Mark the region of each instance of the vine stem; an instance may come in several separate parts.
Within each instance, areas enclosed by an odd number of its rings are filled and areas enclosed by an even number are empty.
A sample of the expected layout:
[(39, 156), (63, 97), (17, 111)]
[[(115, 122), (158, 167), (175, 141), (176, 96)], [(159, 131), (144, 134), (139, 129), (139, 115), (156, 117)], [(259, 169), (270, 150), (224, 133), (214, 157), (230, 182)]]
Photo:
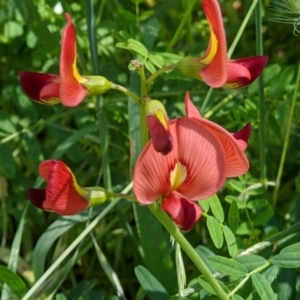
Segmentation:
[(201, 272), (212, 287), (220, 300), (228, 300), (229, 298), (226, 293), (219, 284), (205, 263), (190, 244), (185, 238), (177, 226), (173, 222), (169, 217), (160, 207), (157, 203), (154, 203), (148, 206), (149, 209), (153, 214), (161, 223), (171, 235), (174, 239), (180, 246), (187, 255), (192, 261), (198, 269)]
[[(265, 110), (263, 78), (262, 73), (258, 78), (258, 101), (259, 133), (259, 141), (260, 163), (260, 180), (266, 188), (265, 182), (266, 182), (266, 145), (265, 122)], [(263, 49), (262, 26), (262, 1), (258, 0), (256, 10), (256, 41), (257, 55), (263, 55)]]
[(246, 282), (251, 276), (252, 274), (257, 273), (266, 268), (272, 263), (268, 261), (266, 263), (259, 267), (247, 274), (243, 280), (227, 295), (230, 297), (232, 297)]
[(112, 89), (118, 90), (127, 95), (131, 97), (135, 102), (139, 102), (140, 101), (140, 97), (126, 88), (120, 85), (112, 83)]
[(164, 73), (168, 71), (170, 71), (174, 69), (175, 65), (176, 64), (171, 64), (166, 66), (165, 66), (162, 68), (153, 73), (146, 81), (147, 82), (145, 82), (147, 86), (150, 86), (153, 82), (155, 78)]
[(299, 88), (300, 78), (300, 61), (299, 61), (297, 77), (292, 101), (289, 115), (287, 125), (287, 130), (285, 136), (283, 148), (282, 152), (279, 166), (276, 179), (276, 183), (273, 196), (273, 206), (275, 206), (277, 202), (280, 185), (286, 157), (288, 147), (290, 132), (291, 132), (292, 120), (294, 112)]

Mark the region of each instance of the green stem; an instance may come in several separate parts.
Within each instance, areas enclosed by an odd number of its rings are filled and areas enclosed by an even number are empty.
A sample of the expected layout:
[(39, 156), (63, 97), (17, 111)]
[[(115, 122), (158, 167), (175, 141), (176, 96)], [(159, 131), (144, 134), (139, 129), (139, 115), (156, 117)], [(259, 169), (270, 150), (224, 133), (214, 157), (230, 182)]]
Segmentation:
[[(259, 139), (260, 161), (260, 178), (262, 183), (265, 184), (266, 180), (266, 153), (265, 130), (265, 113), (264, 92), (263, 77), (261, 74), (258, 79), (258, 83), (259, 87), (258, 92), (259, 99), (258, 103), (259, 131)], [(261, 0), (258, 0), (258, 4), (256, 8), (256, 38), (257, 54), (262, 56), (263, 52), (262, 28), (262, 17), (261, 13), (262, 9), (262, 4)]]
[(6, 199), (4, 198), (2, 199), (0, 199), (2, 210), (2, 232), (1, 247), (5, 248), (7, 237), (7, 218), (8, 214), (6, 208)]
[(281, 156), (280, 162), (276, 179), (276, 183), (274, 191), (273, 200), (273, 205), (275, 208), (276, 202), (277, 204), (279, 190), (281, 182), (281, 179), (283, 172), (285, 162), (288, 146), (290, 134), (292, 125), (292, 121), (296, 103), (299, 86), (300, 80), (300, 61), (299, 61), (297, 77), (292, 101), (289, 116), (288, 115), (287, 130), (285, 136), (283, 148)]
[(203, 117), (208, 119), (222, 107), (232, 100), (235, 96), (235, 94), (233, 93), (231, 94), (230, 94), (226, 97), (221, 100), (218, 104), (213, 107), (213, 108), (203, 115)]
[(252, 274), (257, 273), (268, 267), (271, 264), (268, 260), (266, 263), (252, 271), (248, 273), (242, 281), (228, 294), (229, 297), (233, 296), (246, 282), (251, 276)]
[(140, 105), (140, 111), (139, 109), (140, 115), (140, 124), (141, 142), (141, 150), (145, 146), (148, 140), (148, 131), (146, 121), (146, 117), (145, 104), (141, 102)]
[(174, 69), (175, 65), (176, 64), (172, 64), (165, 66), (162, 68), (153, 73), (146, 81), (147, 82), (145, 82), (147, 86), (148, 86), (152, 85), (155, 78), (162, 74), (166, 72)]
[(126, 88), (120, 85), (112, 83), (112, 89), (118, 90), (127, 95), (131, 97), (134, 101), (139, 102), (140, 102), (140, 97), (138, 96), (137, 95)]
[[(107, 124), (106, 115), (104, 107), (104, 100), (101, 94), (96, 99), (96, 103), (97, 115), (99, 123), (99, 135), (102, 149), (101, 164), (102, 162), (103, 185), (107, 190), (111, 190), (111, 176), (109, 160), (109, 152), (108, 150), (109, 146), (108, 131)], [(97, 48), (97, 43), (95, 21), (94, 4), (92, 0), (86, 0), (85, 3), (86, 3), (87, 21), (88, 33), (92, 62), (93, 70), (94, 74), (99, 75), (98, 53)], [(100, 182), (100, 177), (98, 179)]]
[(185, 12), (177, 29), (173, 36), (173, 37), (168, 46), (166, 50), (166, 52), (170, 52), (175, 44), (178, 40), (181, 33), (185, 24), (188, 20), (191, 12), (196, 2), (196, 0), (192, 0), (189, 7), (188, 8)]
[(112, 193), (113, 197), (118, 198), (123, 198), (130, 201), (134, 202), (138, 202), (137, 201), (136, 197), (126, 194), (118, 193), (113, 193), (113, 195)]
[(161, 223), (172, 236), (175, 240), (185, 252), (195, 265), (201, 273), (202, 273), (213, 288), (220, 300), (227, 300), (229, 299), (227, 295), (204, 262), (195, 250), (185, 238), (179, 229), (169, 217), (160, 207), (156, 202), (152, 204), (147, 206), (153, 214)]
[(228, 58), (231, 58), (232, 55), (243, 33), (246, 27), (247, 23), (248, 23), (253, 12), (257, 5), (259, 0), (254, 0), (251, 5), (240, 27), (229, 49), (227, 54)]

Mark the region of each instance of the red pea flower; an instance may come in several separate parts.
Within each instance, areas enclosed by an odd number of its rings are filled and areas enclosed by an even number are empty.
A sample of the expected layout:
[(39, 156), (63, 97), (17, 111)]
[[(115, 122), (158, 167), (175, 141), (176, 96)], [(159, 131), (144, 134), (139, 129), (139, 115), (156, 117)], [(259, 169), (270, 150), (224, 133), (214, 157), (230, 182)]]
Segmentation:
[(194, 201), (205, 199), (212, 196), (224, 185), (226, 177), (232, 177), (239, 176), (247, 172), (249, 165), (248, 159), (243, 152), (236, 139), (227, 131), (218, 125), (210, 121), (200, 117), (198, 111), (186, 95), (186, 107), (187, 117), (175, 119), (169, 122), (169, 129), (173, 139), (173, 149), (166, 155), (162, 155), (154, 150), (153, 142), (150, 140), (145, 147), (139, 157), (136, 164), (133, 177), (134, 181), (133, 188), (134, 193), (139, 203), (147, 205), (161, 199), (161, 206), (171, 217), (180, 229), (187, 231), (191, 230), (201, 215), (201, 209)]
[(19, 74), (22, 87), (28, 96), (39, 103), (49, 105), (60, 103), (65, 106), (71, 107), (79, 105), (87, 95), (98, 94), (102, 94), (111, 88), (111, 83), (107, 81), (107, 79), (101, 76), (81, 76), (78, 71), (76, 64), (76, 29), (69, 14), (65, 14), (67, 24), (64, 28), (62, 36), (61, 45), (60, 66), (59, 75), (38, 73), (34, 72), (22, 71)]
[(53, 212), (62, 215), (74, 215), (84, 210), (90, 206), (97, 203), (98, 204), (105, 201), (107, 197), (106, 193), (103, 189), (99, 188), (95, 191), (91, 190), (88, 188), (83, 188), (79, 186), (74, 175), (67, 165), (59, 160), (47, 160), (40, 163), (39, 170), (40, 175), (47, 183), (46, 189), (40, 189), (30, 188), (28, 191), (28, 196), (33, 205), (43, 210)]
[(175, 67), (176, 70), (189, 77), (195, 78), (203, 81), (208, 85), (215, 88), (221, 87), (230, 88), (239, 88), (248, 85), (258, 77), (263, 70), (268, 60), (268, 56), (257, 56), (234, 60), (227, 60), (227, 48), (225, 32), (220, 7), (217, 0), (203, 0), (202, 3), (204, 12), (208, 21), (210, 30), (210, 38), (207, 50), (202, 57), (198, 58), (185, 57), (178, 62)]

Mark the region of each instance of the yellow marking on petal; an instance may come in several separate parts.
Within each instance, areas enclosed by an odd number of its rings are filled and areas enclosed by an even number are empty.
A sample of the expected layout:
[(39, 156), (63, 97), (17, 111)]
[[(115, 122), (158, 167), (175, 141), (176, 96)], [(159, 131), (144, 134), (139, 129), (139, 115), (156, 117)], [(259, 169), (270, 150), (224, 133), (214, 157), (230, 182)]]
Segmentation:
[(160, 110), (156, 110), (155, 113), (156, 116), (159, 121), (163, 126), (165, 129), (166, 131), (168, 128), (168, 126), (166, 118), (164, 112), (163, 112)]
[(80, 83), (82, 83), (87, 81), (87, 79), (83, 78), (80, 74), (77, 68), (76, 61), (76, 57), (75, 59), (72, 66), (73, 68), (73, 74), (76, 80)]
[(210, 39), (210, 50), (207, 56), (204, 59), (198, 60), (202, 63), (208, 65), (213, 59), (217, 52), (218, 42), (217, 36), (215, 34), (211, 25), (210, 26), (210, 30), (211, 34)]
[(83, 188), (81, 188), (77, 182), (77, 181), (72, 171), (68, 168), (69, 171), (72, 177), (75, 190), (77, 191), (80, 196), (84, 197), (87, 193)]
[(179, 162), (177, 162), (174, 168), (171, 172), (170, 175), (170, 179), (171, 185), (173, 190), (175, 190), (184, 182), (187, 177), (187, 170), (185, 166)]

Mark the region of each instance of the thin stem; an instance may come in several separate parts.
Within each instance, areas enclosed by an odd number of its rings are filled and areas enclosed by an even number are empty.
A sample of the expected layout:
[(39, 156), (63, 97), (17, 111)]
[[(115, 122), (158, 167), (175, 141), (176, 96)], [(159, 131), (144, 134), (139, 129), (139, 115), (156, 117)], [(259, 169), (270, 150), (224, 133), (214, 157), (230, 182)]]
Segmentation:
[[(258, 95), (259, 99), (258, 104), (259, 129), (259, 141), (260, 163), (260, 178), (263, 185), (266, 181), (266, 153), (265, 130), (265, 113), (264, 92), (263, 77), (261, 74), (258, 79), (258, 86), (259, 84)], [(262, 28), (262, 17), (261, 13), (262, 9), (262, 4), (261, 0), (258, 0), (258, 4), (256, 8), (256, 38), (257, 54), (262, 56), (263, 52)]]
[(297, 78), (292, 101), (289, 116), (288, 115), (287, 130), (285, 136), (283, 148), (282, 152), (279, 166), (276, 179), (276, 183), (274, 191), (273, 200), (273, 205), (275, 208), (276, 202), (277, 204), (279, 190), (281, 182), (281, 178), (283, 173), (284, 166), (287, 152), (289, 140), (292, 125), (292, 121), (296, 103), (299, 86), (300, 80), (300, 62), (299, 60)]
[(231, 94), (230, 94), (226, 97), (224, 98), (216, 105), (210, 110), (206, 113), (205, 113), (203, 117), (208, 119), (222, 107), (232, 100), (235, 96), (235, 94), (233, 93)]
[[(6, 199), (4, 198), (2, 199), (0, 199), (2, 210), (2, 232), (1, 247), (5, 248), (7, 237), (7, 216), (8, 214), (6, 210)], [(1, 181), (0, 183), (1, 185)]]
[(144, 67), (142, 64), (141, 66), (138, 70), (138, 73), (140, 77), (141, 81), (141, 98), (143, 103), (144, 99), (145, 98), (147, 97), (147, 91), (148, 93), (147, 89), (146, 80), (144, 69)]
[(149, 86), (153, 83), (154, 79), (160, 75), (166, 72), (174, 69), (175, 65), (176, 64), (172, 64), (165, 66), (162, 68), (153, 73), (146, 81), (146, 85)]
[[(101, 164), (103, 177), (103, 185), (107, 190), (111, 190), (111, 174), (110, 169), (108, 147), (109, 149), (108, 131), (105, 111), (104, 106), (104, 100), (102, 94), (96, 98), (96, 104), (97, 114), (99, 125), (99, 135), (102, 148)], [(88, 32), (92, 62), (93, 70), (94, 74), (99, 75), (99, 70), (98, 58), (97, 43), (95, 21), (94, 4), (92, 0), (86, 0), (87, 22)], [(100, 176), (98, 179), (100, 180)]]
[(186, 10), (176, 31), (173, 36), (173, 37), (168, 46), (166, 50), (166, 52), (170, 52), (175, 44), (178, 40), (181, 33), (186, 22), (187, 22), (191, 12), (196, 2), (196, 0), (192, 0), (194, 1), (191, 1), (190, 5), (187, 10)]
[(112, 89), (114, 89), (120, 91), (125, 94), (129, 96), (136, 102), (140, 102), (140, 97), (126, 88), (120, 85), (112, 83)]
[(148, 140), (148, 132), (147, 128), (146, 119), (145, 105), (144, 103), (140, 103), (140, 111), (139, 109), (140, 115), (140, 124), (141, 142), (141, 150), (145, 146)]
[(259, 0), (254, 0), (251, 5), (240, 27), (229, 49), (227, 54), (228, 58), (231, 58), (232, 55), (242, 35), (251, 16), (254, 11), (255, 8), (258, 3)]
[(227, 295), (230, 297), (232, 297), (246, 282), (251, 276), (252, 274), (257, 273), (268, 267), (271, 264), (268, 260), (266, 263), (252, 271), (248, 273), (242, 281)]
[(127, 200), (134, 201), (132, 202), (137, 202), (137, 201), (136, 197), (126, 194), (120, 193), (113, 193), (113, 195), (112, 193), (113, 197), (119, 198), (123, 198)]
[(150, 210), (172, 236), (192, 261), (198, 269), (204, 276), (213, 288), (220, 300), (227, 300), (229, 299), (226, 293), (219, 284), (217, 280), (216, 280), (211, 272), (204, 262), (195, 250), (185, 238), (182, 234), (178, 228), (173, 222), (160, 207), (156, 202), (152, 204), (147, 206)]

